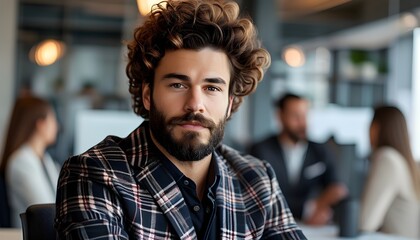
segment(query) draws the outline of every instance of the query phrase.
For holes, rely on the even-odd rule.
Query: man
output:
[[[337,180],[331,157],[325,146],[308,140],[306,135],[308,104],[307,100],[297,95],[287,93],[276,102],[278,120],[282,127],[282,132],[278,135],[272,136],[258,143],[254,144],[251,148],[251,155],[268,161],[274,169],[283,193],[290,208],[295,218],[303,221],[308,224],[315,225],[320,225],[325,224],[331,219],[332,213],[331,207],[342,199],[347,195],[347,188]]]
[[[271,239],[306,239],[298,228],[282,195],[271,166],[250,156],[242,156],[236,151],[220,143],[223,137],[225,122],[239,106],[243,97],[254,91],[270,61],[269,55],[257,42],[254,27],[248,19],[238,17],[239,9],[237,4],[233,2],[187,0],[183,1],[168,1],[166,8],[161,4],[156,6],[146,22],[134,31],[134,40],[129,43],[127,74],[130,80],[130,92],[133,98],[135,112],[147,120],[124,139],[110,136],[83,154],[71,158],[64,164],[58,185],[56,227],[60,238],[67,239]]]

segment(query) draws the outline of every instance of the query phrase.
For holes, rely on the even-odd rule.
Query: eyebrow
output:
[[[190,77],[187,76],[182,74],[172,73],[168,73],[163,76],[163,79],[174,79],[172,78],[178,79],[182,81],[191,81]],[[226,81],[224,79],[217,77],[213,78],[205,78],[205,82],[211,83],[222,84],[226,85]]]

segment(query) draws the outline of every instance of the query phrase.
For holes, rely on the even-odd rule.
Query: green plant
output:
[[[363,50],[359,50],[353,49],[354,50],[350,50],[350,58],[351,62],[355,65],[360,65],[365,62],[369,60],[368,56],[368,52]]]

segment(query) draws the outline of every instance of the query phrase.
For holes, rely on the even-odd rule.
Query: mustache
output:
[[[175,117],[170,119],[169,124],[174,125],[184,124],[192,121],[197,122],[204,127],[211,129],[213,129],[217,126],[216,125],[212,120],[208,119],[201,114],[188,113],[184,115],[179,117]]]

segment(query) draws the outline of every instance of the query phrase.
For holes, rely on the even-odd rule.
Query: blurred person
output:
[[[58,127],[55,114],[51,106],[46,100],[33,96],[26,96],[17,99],[13,107],[5,141],[5,145],[1,161],[0,171],[5,176],[7,193],[11,210],[11,223],[12,227],[20,227],[21,225],[19,214],[25,212],[26,208],[32,204],[47,203],[55,203],[56,189],[59,172],[58,166],[46,151],[47,147],[55,142]]]
[[[134,39],[128,43],[128,64],[126,70],[129,78],[134,112],[146,119],[141,125],[125,138],[110,136],[83,154],[72,157],[65,162],[60,175],[57,195],[56,228],[61,239],[100,238],[139,239],[306,239],[296,224],[285,202],[270,165],[249,156],[242,155],[237,151],[222,144],[225,123],[233,112],[237,110],[243,98],[255,90],[270,62],[270,56],[257,40],[254,26],[249,19],[240,17],[238,3],[209,0],[176,0],[155,6],[143,25],[134,30]]]
[[[420,173],[412,154],[410,144],[406,121],[403,114],[398,108],[391,106],[382,106],[375,109],[373,118],[370,127],[370,139],[372,151],[371,163],[364,191],[362,196],[360,220],[359,224],[362,231],[377,231],[410,237],[420,238]]]
[[[329,223],[332,217],[333,212],[332,207],[346,197],[348,191],[345,185],[341,183],[337,178],[335,169],[333,164],[332,153],[322,144],[316,143],[307,139],[307,116],[309,104],[308,101],[300,96],[290,93],[285,93],[275,104],[278,124],[282,126],[281,132],[277,135],[273,135],[259,142],[253,144],[250,149],[250,154],[256,157],[269,162],[273,167],[283,193],[294,217],[310,225],[323,225]]]
[[[76,97],[77,98],[85,101],[85,104],[87,104],[89,109],[102,109],[104,104],[103,103],[103,97],[99,92],[94,84],[89,82],[85,82],[82,86],[79,92]]]
[[[31,82],[29,80],[24,82],[23,82],[20,87],[18,92],[18,96],[21,97],[26,97],[31,96],[33,95],[33,91]]]

